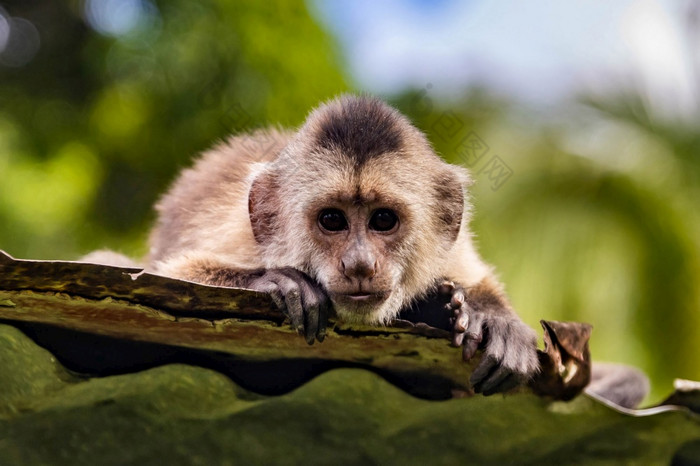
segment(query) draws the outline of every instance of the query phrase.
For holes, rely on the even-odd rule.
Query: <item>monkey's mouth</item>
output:
[[[388,297],[389,292],[372,292],[374,293],[364,292],[342,293],[334,293],[332,296],[333,300],[341,303],[358,305],[371,306],[381,303]]]
[[[358,293],[354,294],[350,294],[346,295],[347,298],[353,301],[366,301],[371,300],[374,295],[370,294],[367,294]]]

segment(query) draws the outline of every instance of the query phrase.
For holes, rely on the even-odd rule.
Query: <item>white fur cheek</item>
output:
[[[303,271],[313,278],[325,289],[329,288],[333,279],[338,273],[338,272],[333,265],[325,255],[323,251],[319,250],[315,245],[309,243],[308,248],[309,252],[304,263],[304,268],[309,270],[305,270]]]
[[[328,290],[332,288],[332,284],[333,278],[337,272],[335,272],[328,267],[312,267],[312,271],[311,269],[310,274],[319,284],[324,290]]]
[[[273,268],[290,267],[309,273],[309,265],[313,263],[314,251],[315,247],[307,235],[293,235],[292,232],[297,231],[305,231],[305,226],[298,222],[290,223],[283,228],[283,232],[277,237],[272,244],[266,245],[263,255],[265,259],[265,265],[268,269]]]

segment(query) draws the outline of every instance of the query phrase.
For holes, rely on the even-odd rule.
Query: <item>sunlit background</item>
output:
[[[540,319],[585,321],[593,324],[592,350],[595,359],[629,363],[643,368],[653,377],[653,401],[670,391],[673,377],[700,379],[700,209],[700,6],[694,1],[450,1],[223,1],[89,0],[68,2],[16,0],[0,4],[0,248],[21,259],[74,259],[96,248],[108,247],[136,257],[144,255],[154,200],[192,156],[225,135],[268,124],[298,125],[316,103],[345,91],[368,91],[390,100],[427,133],[445,159],[468,166],[474,174],[475,229],[482,254],[497,267],[520,314],[534,328]]]

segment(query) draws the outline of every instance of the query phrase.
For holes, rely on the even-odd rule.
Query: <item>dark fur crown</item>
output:
[[[338,149],[353,158],[355,163],[361,165],[374,156],[384,153],[396,151],[400,149],[402,142],[402,127],[407,123],[397,111],[377,98],[362,96],[344,96],[320,109],[318,128],[316,135],[316,141],[319,146],[329,150]]]

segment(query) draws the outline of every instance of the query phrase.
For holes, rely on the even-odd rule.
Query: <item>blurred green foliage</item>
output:
[[[316,103],[349,89],[333,40],[312,18],[303,1],[210,0],[198,2],[176,0],[154,4],[147,21],[122,36],[102,35],[87,26],[80,2],[5,2],[6,13],[33,21],[43,39],[37,56],[23,68],[0,67],[0,248],[20,258],[73,259],[93,249],[107,247],[135,256],[144,255],[154,200],[192,156],[228,134],[267,124],[298,125]],[[615,98],[587,97],[555,119],[538,120],[512,103],[476,88],[441,100],[429,88],[393,95],[391,101],[427,132],[437,148],[448,160],[466,165],[474,171],[475,227],[482,254],[498,269],[519,312],[532,327],[540,318],[587,321],[595,325],[592,347],[594,358],[635,364],[652,374],[655,398],[669,391],[673,377],[700,379],[700,292],[696,284],[700,283],[700,214],[695,206],[700,193],[700,125],[656,122],[633,89]]]
[[[175,1],[158,3],[156,12],[141,26],[117,38],[100,35],[87,26],[81,2],[15,2],[6,6],[9,15],[29,19],[41,30],[42,46],[34,60],[22,68],[0,67],[0,170],[3,180],[0,190],[0,246],[18,256],[33,258],[73,258],[92,249],[107,246],[138,255],[145,252],[145,233],[151,220],[151,205],[179,168],[185,166],[193,155],[224,136],[273,121],[283,125],[297,125],[315,104],[347,89],[326,35],[309,15],[303,2],[210,1],[197,2]]]

